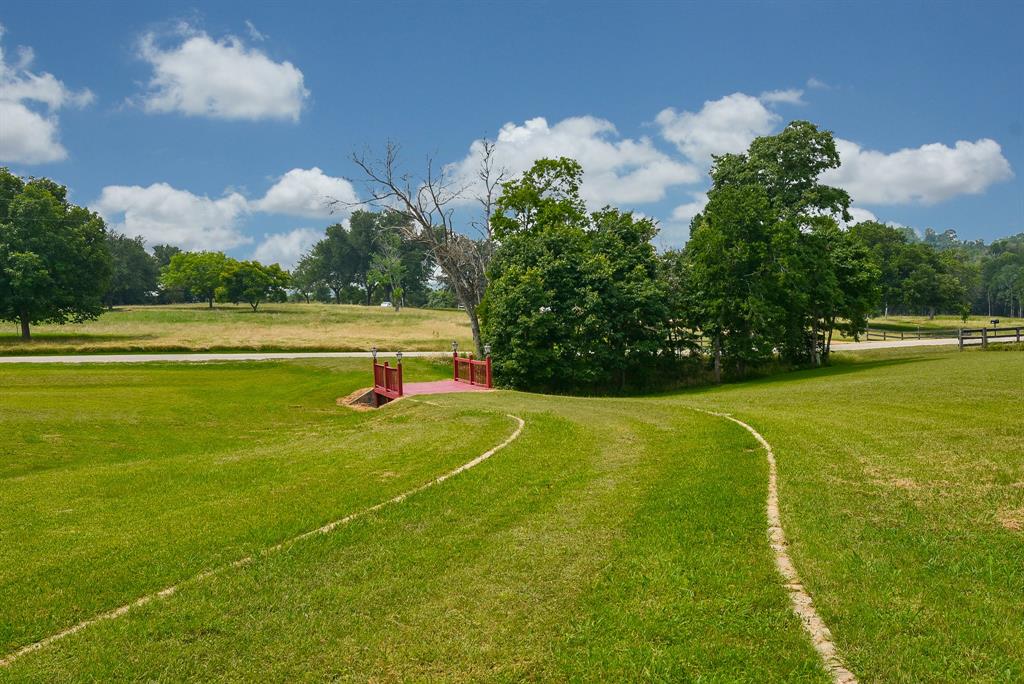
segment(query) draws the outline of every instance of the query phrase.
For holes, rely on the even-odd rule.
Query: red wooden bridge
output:
[[[489,391],[492,387],[492,370],[489,346],[485,346],[486,356],[484,360],[474,360],[471,353],[464,357],[460,356],[457,349],[457,344],[453,342],[453,374],[451,379],[428,382],[411,383],[405,384],[403,378],[402,353],[396,352],[396,364],[393,368],[388,362],[377,363],[377,348],[372,348],[374,383],[373,391],[375,406],[406,396],[475,391]]]

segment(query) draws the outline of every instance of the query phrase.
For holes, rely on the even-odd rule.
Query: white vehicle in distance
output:
[[[393,306],[391,301],[382,301],[380,305],[380,307],[389,308]]]

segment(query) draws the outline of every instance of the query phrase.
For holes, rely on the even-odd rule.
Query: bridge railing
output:
[[[492,388],[492,372],[491,359],[489,355],[483,360],[474,360],[471,353],[466,357],[461,357],[456,350],[453,354],[453,379],[458,382],[465,382],[469,384]]]
[[[395,367],[391,367],[389,362],[378,363],[376,359],[377,355],[377,350],[375,346],[372,351],[373,357],[374,393],[379,397],[384,397],[388,400],[397,399],[403,395],[403,383],[402,360],[401,351],[396,354],[397,359]]]

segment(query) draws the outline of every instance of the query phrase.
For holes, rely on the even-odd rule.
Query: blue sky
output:
[[[791,119],[806,118],[835,132],[845,164],[827,180],[850,190],[859,215],[916,227],[955,228],[963,238],[994,238],[1024,231],[1024,57],[1019,43],[1024,17],[1021,3],[492,3],[53,3],[8,2],[0,12],[4,59],[0,74],[0,163],[23,175],[48,175],[68,185],[76,202],[98,209],[117,230],[145,236],[149,244],[169,242],[289,263],[330,223],[346,217],[325,214],[322,196],[363,197],[350,153],[396,140],[411,171],[419,172],[428,154],[468,179],[474,165],[474,140],[498,137],[499,160],[515,173],[537,156],[571,154],[585,164],[585,196],[594,207],[608,202],[660,219],[662,246],[682,243],[690,215],[701,206],[710,154],[743,149],[754,135],[777,132]]]

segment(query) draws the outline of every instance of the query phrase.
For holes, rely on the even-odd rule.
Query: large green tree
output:
[[[210,308],[212,308],[218,287],[222,285],[222,274],[230,260],[221,252],[204,251],[200,252],[184,252],[173,255],[161,278],[161,283],[167,288],[180,288],[197,298],[208,302]]]
[[[106,303],[109,307],[126,304],[137,304],[145,302],[157,288],[159,277],[159,268],[157,259],[147,251],[142,237],[129,238],[125,235],[110,231],[107,236],[107,246],[112,260],[112,271],[110,281],[105,298]]]
[[[746,153],[715,156],[707,207],[691,222],[691,238],[685,252],[696,325],[711,344],[716,378],[720,378],[724,360],[740,375],[752,364],[768,361],[778,352],[788,361],[817,363],[828,354],[832,322],[840,315],[852,315],[845,323],[855,335],[867,324],[860,311],[874,296],[874,287],[865,279],[850,277],[863,263],[865,252],[849,242],[838,230],[838,220],[849,221],[850,196],[843,190],[820,183],[819,178],[824,171],[839,167],[840,161],[832,134],[804,121],[793,121],[779,135],[755,138]]]
[[[561,391],[621,387],[642,382],[642,374],[655,372],[660,360],[674,359],[669,341],[669,310],[663,281],[659,279],[659,261],[650,242],[657,230],[652,222],[610,208],[588,215],[578,192],[583,170],[574,160],[540,160],[519,180],[506,183],[492,219],[498,246],[488,269],[489,286],[480,310],[484,337],[493,347],[495,371],[501,382],[517,388]]]
[[[26,182],[4,168],[0,170],[0,271],[0,320],[19,321],[23,339],[30,338],[32,324],[77,322],[97,317],[101,313],[111,269],[104,222],[98,215],[67,201],[66,188],[49,179],[31,179]]]
[[[255,312],[263,301],[270,300],[283,301],[286,296],[285,289],[290,283],[290,275],[277,264],[264,265],[256,261],[237,261],[231,260],[226,263],[221,276],[221,283],[217,294],[222,298],[235,303],[247,302]]]
[[[307,272],[310,278],[323,283],[333,292],[335,303],[342,303],[344,290],[356,280],[359,255],[351,240],[349,233],[342,224],[335,224],[328,227],[325,232],[325,237],[315,244],[311,251],[300,262],[300,267]]]

